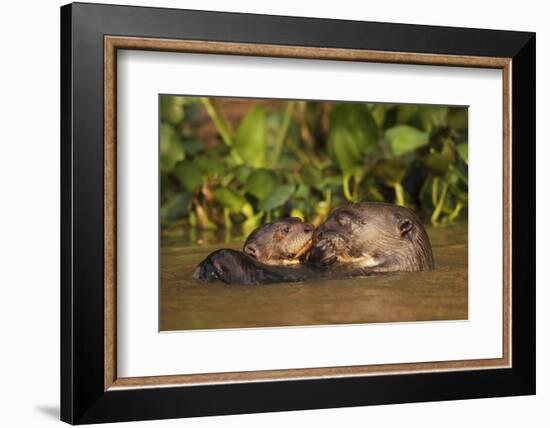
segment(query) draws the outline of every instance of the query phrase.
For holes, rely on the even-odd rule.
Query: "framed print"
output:
[[[75,3],[61,8],[61,189],[62,193],[61,370],[61,420],[75,424],[535,394],[535,166],[535,35],[531,33]]]

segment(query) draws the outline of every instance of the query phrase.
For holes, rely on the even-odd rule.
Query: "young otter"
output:
[[[221,281],[227,284],[231,284],[252,285],[302,281],[308,279],[316,278],[317,274],[321,270],[306,266],[300,266],[300,268],[279,266],[269,266],[258,262],[243,252],[231,249],[221,249],[212,253],[198,265],[193,274],[193,278],[209,282]]]
[[[432,270],[434,265],[430,241],[418,217],[409,209],[394,205],[383,203],[361,202],[340,208],[331,213],[326,222],[318,227],[314,234],[313,246],[308,257],[309,262],[318,266],[336,266],[353,271],[367,274],[383,272],[414,271]]]
[[[251,233],[244,243],[244,253],[264,264],[274,266],[281,266],[286,265],[299,264],[303,256],[308,252],[311,247],[314,227],[310,224],[302,222],[300,218],[292,217],[290,218],[282,218],[270,223],[260,226]]]
[[[193,275],[197,279],[209,281],[220,280],[226,283],[237,283],[246,285],[263,284],[278,282],[294,282],[315,277],[316,270],[310,267],[303,266],[299,267],[300,262],[312,245],[313,226],[293,217],[279,219],[273,222],[260,226],[251,233],[244,243],[244,253],[229,249],[224,249],[213,252],[197,267]],[[297,265],[294,267],[284,267],[290,265]]]

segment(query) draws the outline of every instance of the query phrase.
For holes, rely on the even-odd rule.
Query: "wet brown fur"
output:
[[[361,202],[343,207],[333,211],[324,223],[318,227],[314,234],[313,246],[308,257],[310,263],[320,266],[337,266],[348,265],[355,269],[359,268],[366,274],[382,272],[407,272],[433,270],[434,264],[431,246],[428,236],[421,222],[414,212],[404,207],[383,203]]]
[[[285,265],[298,264],[310,248],[312,243],[313,233],[313,226],[307,223],[302,222],[301,219],[294,217],[282,218],[270,223],[264,224],[253,231],[246,240],[243,249],[244,253],[258,261],[264,264],[274,266],[281,266]]]

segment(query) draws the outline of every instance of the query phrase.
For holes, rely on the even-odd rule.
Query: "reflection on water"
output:
[[[407,273],[382,275],[373,277],[253,286],[227,285],[220,283],[205,284],[192,279],[191,272],[196,265],[211,252],[220,248],[230,248],[241,249],[244,237],[223,232],[209,232],[191,231],[162,238],[160,267],[161,271],[160,300],[160,330],[173,330],[293,326],[406,321],[453,320],[467,320],[467,224],[456,224],[445,227],[427,229],[433,248],[436,269],[431,272]]]

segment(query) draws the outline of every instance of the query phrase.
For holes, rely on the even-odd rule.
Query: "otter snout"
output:
[[[336,262],[337,256],[336,248],[332,242],[328,240],[324,240],[322,241],[318,241],[316,245],[312,248],[309,254],[308,262],[316,266],[328,266]]]
[[[308,262],[317,266],[328,266],[336,262],[338,255],[345,246],[344,239],[340,234],[320,229],[318,229],[314,232],[313,239],[313,244],[309,254]]]

